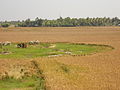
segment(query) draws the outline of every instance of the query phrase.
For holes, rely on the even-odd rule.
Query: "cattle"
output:
[[[5,42],[0,42],[0,46],[3,47],[1,46],[6,46],[11,45],[11,42],[7,41]]]
[[[28,42],[29,45],[36,45],[40,43],[39,40],[36,40]]]
[[[34,45],[34,41],[31,41],[27,44],[31,45]]]
[[[41,42],[39,40],[34,40],[36,41],[33,43],[38,44]]]
[[[5,42],[3,42],[2,45],[5,46],[11,45],[11,42],[7,41]]]
[[[25,43],[20,43],[16,45],[18,46],[16,47],[21,48],[27,48],[27,44]]]

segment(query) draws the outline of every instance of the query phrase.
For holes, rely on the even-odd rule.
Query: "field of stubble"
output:
[[[38,40],[42,42],[64,42],[81,43],[98,44],[102,44],[109,45],[115,48],[111,51],[106,52],[102,53],[98,53],[93,55],[83,56],[67,56],[63,57],[45,58],[37,58],[33,60],[36,61],[43,72],[46,84],[46,88],[49,90],[120,90],[120,27],[57,27],[53,28],[47,27],[42,27],[40,28],[0,28],[0,41],[1,41],[24,42],[34,40]],[[22,60],[10,60],[0,59],[0,68],[1,72],[7,70],[7,65],[9,68],[9,66],[8,62],[12,64],[13,62],[15,65],[15,61],[17,63],[29,62],[30,61],[26,59],[21,62]]]

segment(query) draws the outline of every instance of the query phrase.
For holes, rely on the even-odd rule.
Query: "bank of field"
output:
[[[32,40],[38,40],[41,42],[48,42],[50,43],[46,45],[42,45],[30,46],[26,49],[20,48],[16,48],[14,44],[13,45],[4,48],[9,48],[8,51],[9,53],[7,58],[3,53],[0,57],[0,62],[1,60],[0,67],[0,75],[7,75],[12,76],[12,81],[10,77],[6,80],[1,80],[0,83],[0,88],[7,90],[20,89],[34,90],[41,87],[42,89],[53,90],[119,90],[120,88],[120,84],[119,86],[120,80],[120,54],[119,56],[120,50],[120,27],[54,27],[56,28],[50,27],[40,27],[32,28],[34,27],[27,28],[23,28],[19,27],[21,28],[0,28],[0,40],[1,42],[6,41],[12,41],[12,43],[21,42],[28,42]],[[16,82],[16,77],[17,76],[19,76],[14,74],[19,72],[20,76],[24,74],[25,76],[28,75],[29,77],[27,78],[19,79],[18,78]],[[18,55],[19,53],[18,58],[14,57],[15,53],[14,54],[15,51]],[[78,46],[74,45],[73,43],[78,43]],[[81,45],[80,43],[85,43],[85,45]],[[63,43],[62,42],[70,42],[65,44]],[[61,55],[62,54],[64,55],[56,57],[57,55]],[[29,54],[33,52],[37,54]],[[22,68],[22,74],[20,74],[21,70]],[[18,82],[18,84],[17,85],[14,83]],[[60,42],[62,43],[54,43],[56,42]],[[40,53],[40,52],[44,52],[45,50],[45,53]],[[40,72],[41,73],[36,73],[36,72]],[[113,46],[114,49],[112,49]],[[49,47],[51,46],[52,48]],[[41,51],[39,52],[40,49]],[[24,53],[22,52],[25,51]],[[72,55],[67,55],[70,54]],[[53,56],[55,57],[50,57]],[[16,67],[19,66],[21,67]],[[12,74],[10,73],[13,72]],[[25,74],[28,73],[30,74]],[[7,87],[9,88],[4,88]]]

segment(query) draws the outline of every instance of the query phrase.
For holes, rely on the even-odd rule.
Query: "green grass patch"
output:
[[[0,81],[0,90],[8,90],[19,89],[23,90],[21,89],[30,90],[45,90],[44,81],[44,79],[36,77],[37,76],[32,76],[34,77],[26,77],[22,79],[17,79],[19,80],[12,78],[8,78],[1,80]]]
[[[63,43],[53,43],[55,44],[47,43],[42,43],[38,45],[30,45],[26,48],[18,48],[17,49],[16,44],[13,44],[9,46],[4,46],[1,48],[0,49],[0,58],[33,58],[46,56],[59,55],[86,55],[95,53],[100,52],[107,51],[113,49],[112,47],[105,45],[85,44],[79,44]],[[54,45],[54,47],[51,46]]]

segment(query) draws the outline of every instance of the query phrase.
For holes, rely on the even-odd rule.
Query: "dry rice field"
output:
[[[34,40],[38,40],[42,42],[64,42],[79,43],[100,44],[109,45],[116,48],[112,50],[107,52],[94,54],[95,55],[81,56],[67,56],[48,58],[49,57],[43,58],[37,58],[33,59],[39,64],[39,66],[43,71],[44,77],[45,75],[46,88],[49,90],[120,90],[120,27],[56,27],[52,28],[48,27],[43,27],[37,28],[39,27],[32,28],[34,27],[28,28],[20,28],[22,27],[16,28],[11,28],[0,28],[0,41],[5,41],[20,42]],[[23,60],[23,62],[20,61],[22,60],[12,60],[0,59],[0,72],[7,70],[7,66],[9,69],[9,65],[17,63],[29,62],[29,60]],[[67,73],[62,70],[61,67],[65,66],[68,70],[68,72]],[[30,89],[25,89],[28,90]]]

